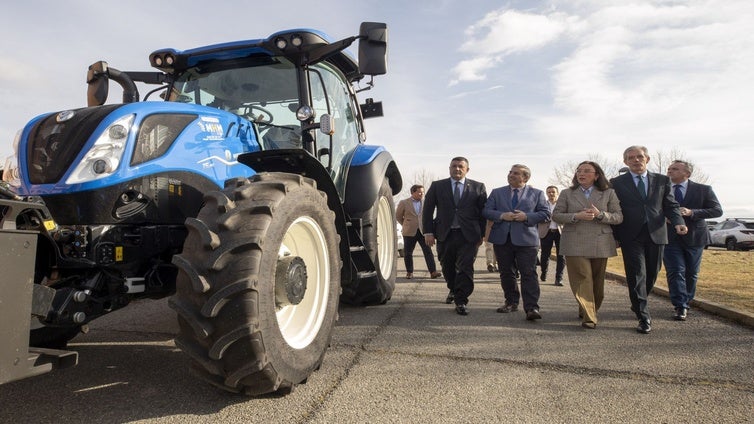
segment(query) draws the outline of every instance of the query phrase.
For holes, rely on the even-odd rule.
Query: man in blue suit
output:
[[[686,234],[687,228],[680,213],[680,208],[673,195],[669,178],[662,174],[648,172],[647,165],[650,159],[647,147],[634,145],[627,148],[623,154],[624,162],[630,171],[612,179],[611,184],[618,197],[623,216],[623,223],[614,226],[614,236],[619,242],[622,253],[626,278],[632,310],[639,321],[636,331],[642,334],[649,334],[651,330],[651,319],[648,308],[647,297],[653,288],[662,265],[663,250],[668,241],[667,220],[678,235]]]
[[[674,197],[680,205],[680,210],[689,232],[684,235],[677,235],[672,229],[668,229],[668,245],[664,248],[663,261],[665,265],[670,298],[675,310],[673,318],[680,321],[686,320],[689,306],[694,297],[697,280],[704,248],[710,243],[710,237],[706,219],[720,217],[724,213],[714,192],[710,186],[694,182],[689,179],[693,171],[693,165],[685,161],[674,160],[668,168],[667,174],[673,185]]]
[[[474,263],[477,251],[483,240],[486,220],[480,215],[487,199],[486,186],[482,183],[465,177],[470,168],[468,160],[463,157],[456,157],[451,160],[449,168],[450,178],[434,181],[427,191],[422,216],[425,241],[430,248],[437,241],[438,256],[449,292],[445,300],[447,304],[455,303],[455,312],[460,315],[468,315],[468,298],[474,290]]]
[[[509,185],[493,189],[483,210],[484,217],[493,222],[488,241],[492,243],[497,260],[505,302],[496,312],[505,313],[517,311],[519,301],[522,297],[527,320],[541,319],[538,302],[540,291],[536,270],[537,251],[540,243],[537,225],[551,217],[544,192],[526,184],[532,175],[530,169],[526,165],[516,164],[511,167],[507,177]],[[521,277],[521,291],[517,287],[515,273],[517,266]]]

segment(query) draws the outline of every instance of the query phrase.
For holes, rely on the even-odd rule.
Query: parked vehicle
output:
[[[711,242],[710,246],[723,247],[730,251],[737,250],[748,250],[754,248],[754,218],[730,218],[717,224],[710,230]]]
[[[399,257],[403,257],[405,251],[404,246],[404,242],[402,234],[402,227],[400,223],[397,223],[396,231],[397,249],[399,256]]]
[[[191,358],[193,374],[222,389],[254,395],[271,392],[288,393],[321,366],[338,314],[338,300],[358,305],[383,304],[390,299],[395,286],[397,253],[393,197],[402,187],[401,175],[390,153],[383,146],[367,145],[363,119],[382,115],[381,103],[368,99],[360,105],[355,93],[372,88],[374,76],[386,73],[387,29],[384,23],[364,22],[358,35],[334,42],[320,31],[300,29],[277,32],[266,38],[213,45],[182,51],[162,48],[148,57],[156,72],[119,71],[101,60],[88,67],[88,107],[43,114],[30,121],[19,134],[13,181],[14,192],[2,191],[12,200],[0,204],[1,227],[14,232],[3,237],[11,254],[35,252],[34,264],[1,278],[0,305],[22,303],[24,308],[3,310],[0,344],[7,345],[0,356],[0,383],[46,372],[50,367],[31,367],[33,348],[62,348],[94,319],[127,306],[133,299],[170,297],[169,306],[177,313],[180,330],[175,344]],[[160,93],[165,101],[140,101],[136,82],[160,86],[146,94]],[[106,104],[110,79],[124,87],[122,104]],[[71,365],[71,357],[53,354],[49,364]],[[359,40],[358,63],[344,49]],[[17,238],[32,234],[35,244]],[[1,263],[15,263],[13,255]]]

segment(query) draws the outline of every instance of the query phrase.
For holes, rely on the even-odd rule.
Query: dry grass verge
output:
[[[696,297],[705,300],[727,306],[734,309],[754,314],[754,251],[743,252],[712,249],[706,249],[703,255],[701,269],[697,285]],[[607,267],[608,271],[620,275],[625,275],[620,248],[618,256],[609,259]],[[667,288],[667,283],[664,266],[656,283],[658,287]]]

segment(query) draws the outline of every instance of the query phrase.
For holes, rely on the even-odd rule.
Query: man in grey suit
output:
[[[651,331],[651,317],[648,309],[647,298],[655,283],[662,264],[663,250],[668,241],[666,219],[678,235],[687,234],[687,228],[681,216],[678,202],[674,198],[669,178],[664,175],[647,171],[647,165],[650,159],[647,147],[634,145],[627,148],[623,153],[624,162],[630,171],[612,179],[611,183],[618,197],[623,215],[623,222],[614,227],[614,234],[621,247],[631,306],[639,321],[637,332],[648,335]]]
[[[522,297],[527,320],[541,319],[538,302],[540,291],[536,271],[537,250],[540,244],[540,239],[537,227],[540,222],[550,219],[550,212],[544,192],[526,184],[532,175],[530,169],[526,165],[516,164],[511,167],[507,177],[509,185],[493,189],[482,212],[485,218],[493,221],[488,241],[493,244],[505,299],[504,305],[498,308],[497,312],[505,313],[517,311],[520,298]],[[521,291],[517,287],[515,273],[516,267],[521,274]]]
[[[677,235],[672,231],[668,231],[668,244],[665,248],[663,258],[665,266],[670,299],[674,307],[675,311],[673,318],[680,321],[686,320],[687,312],[694,297],[697,280],[704,248],[710,243],[710,237],[706,219],[722,216],[723,210],[714,192],[710,186],[694,182],[689,179],[693,171],[693,166],[686,161],[676,160],[669,165],[667,172],[673,186],[674,197],[680,205],[680,212],[688,228],[688,233],[684,235]]]
[[[426,193],[422,219],[426,245],[432,247],[437,240],[438,255],[449,292],[445,302],[449,304],[455,302],[455,310],[460,315],[468,315],[468,298],[474,290],[474,263],[478,248],[482,243],[486,222],[481,213],[487,199],[486,187],[483,183],[466,178],[469,168],[469,161],[463,157],[456,157],[451,160],[449,168],[450,178],[434,181]]]

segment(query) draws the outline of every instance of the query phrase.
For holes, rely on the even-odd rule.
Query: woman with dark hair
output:
[[[582,320],[582,327],[590,329],[596,328],[598,311],[604,298],[604,281],[608,257],[617,256],[616,243],[612,233],[612,225],[622,223],[623,217],[618,198],[600,166],[593,161],[584,161],[579,164],[572,180],[572,186],[562,192],[558,199],[552,215],[553,221],[563,225],[561,240],[561,254],[565,255],[570,286],[579,306],[579,316]]]

